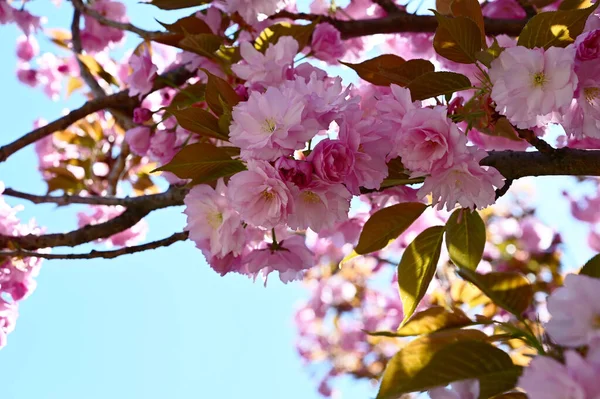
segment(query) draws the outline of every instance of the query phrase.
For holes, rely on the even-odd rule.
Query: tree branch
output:
[[[135,246],[126,247],[115,250],[100,251],[94,250],[88,253],[76,254],[62,254],[42,253],[24,250],[6,251],[0,251],[0,257],[17,257],[21,258],[26,257],[34,257],[48,259],[61,259],[65,260],[86,259],[100,258],[109,259],[115,258],[124,255],[132,254],[162,247],[166,247],[176,242],[187,240],[189,233],[187,232],[179,232],[163,239]]]
[[[165,32],[155,31],[148,31],[137,27],[129,23],[118,22],[107,18],[98,12],[88,7],[80,0],[71,0],[75,9],[82,14],[87,15],[95,19],[103,25],[108,26],[138,34],[140,37],[151,40],[165,35]]]
[[[285,18],[296,20],[303,20],[327,22],[336,27],[341,33],[343,39],[380,34],[403,33],[433,33],[437,28],[437,21],[434,16],[418,15],[402,12],[381,18],[347,21],[321,15],[298,13],[293,13],[285,10],[271,16],[272,19]],[[485,28],[486,34],[492,36],[501,34],[505,34],[511,36],[518,36],[526,23],[528,19],[518,20],[496,19],[484,18]]]
[[[374,3],[378,5],[384,10],[385,10],[388,15],[400,13],[402,12],[401,8],[392,0],[373,0]]]

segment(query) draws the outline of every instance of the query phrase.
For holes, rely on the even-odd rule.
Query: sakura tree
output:
[[[596,4],[585,0],[438,0],[434,6],[390,0],[353,0],[348,4],[314,0],[310,4],[265,0],[151,0],[147,6],[165,10],[190,9],[190,15],[150,32],[130,23],[124,3],[111,0],[56,0],[57,12],[73,14],[70,28],[45,26],[43,16],[32,15],[27,0],[0,0],[0,24],[16,24],[23,32],[16,44],[18,81],[44,91],[52,101],[60,101],[76,91],[87,101],[52,121],[36,120],[33,130],[0,147],[0,162],[10,162],[13,154],[33,145],[48,193],[38,194],[0,185],[0,347],[14,329],[19,303],[32,293],[43,260],[110,258],[166,247],[177,241],[192,240],[213,270],[224,277],[233,272],[264,283],[276,276],[284,283],[302,279],[311,295],[295,315],[298,354],[306,365],[328,370],[315,383],[322,396],[335,396],[335,378],[346,374],[378,384],[378,399],[414,397],[425,390],[431,399],[458,398],[600,398],[600,304],[594,295],[600,290],[600,256],[593,257],[576,273],[565,274],[561,234],[539,220],[528,195],[515,180],[538,176],[573,176],[598,192],[582,199],[576,189],[555,200],[569,201],[574,219],[589,224],[588,247],[600,252],[600,152],[600,20]],[[30,204],[89,205],[89,211],[77,213],[78,229],[66,232],[20,220],[2,196],[18,198]],[[148,213],[181,205],[188,221],[184,231],[164,232],[164,239],[144,243]],[[57,52],[40,54],[37,38],[45,34],[56,44]],[[126,31],[137,36],[139,44],[118,58]],[[71,249],[87,243],[107,244],[116,248],[83,252]],[[339,67],[356,74],[354,84],[334,74]]]

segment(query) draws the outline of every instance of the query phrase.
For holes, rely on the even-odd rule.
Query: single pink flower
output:
[[[125,139],[131,150],[135,154],[140,156],[144,156],[148,151],[150,147],[150,142],[151,128],[144,126],[138,126],[128,130],[125,134]]]
[[[221,0],[219,4],[226,12],[231,14],[238,12],[247,23],[252,24],[258,22],[258,15],[261,14],[268,16],[272,15],[283,6],[282,1],[278,0]]]
[[[329,184],[342,183],[353,169],[355,163],[354,152],[346,144],[339,140],[324,139],[318,143],[308,157],[307,160],[312,163],[315,173],[320,179]]]
[[[350,200],[352,196],[348,190],[341,184],[325,184],[316,180],[311,185],[302,189],[293,186],[291,190],[294,201],[294,211],[288,215],[288,225],[293,229],[304,229],[309,228],[318,233],[323,229],[332,228],[336,223],[341,222],[347,219],[350,206]]]
[[[263,161],[250,160],[247,164],[248,170],[237,173],[230,180],[228,186],[228,196],[233,208],[239,212],[244,221],[255,226],[260,226],[266,228],[271,228],[285,223],[287,217],[293,210],[293,199],[289,188],[280,177],[278,171],[268,163]]]
[[[12,16],[17,25],[19,26],[25,35],[30,35],[38,31],[41,27],[41,17],[34,16],[27,11],[22,9],[12,9]]]
[[[552,340],[563,346],[576,347],[586,344],[595,338],[600,337],[600,303],[595,299],[600,288],[600,279],[598,279],[583,275],[567,274],[563,286],[555,290],[548,298],[548,310],[552,317],[546,326],[546,331]]]
[[[142,124],[148,121],[152,118],[153,113],[148,108],[138,107],[134,109],[133,118],[134,123],[141,124]]]
[[[187,208],[183,211],[187,216],[187,223],[185,230],[190,232],[189,238],[200,247],[207,245],[211,255],[222,258],[231,253],[235,257],[241,254],[245,241],[245,236],[240,216],[231,206],[227,197],[224,184],[220,181],[216,190],[207,185],[198,185],[192,188],[183,201]]]
[[[589,61],[594,60],[600,57],[600,29],[596,29],[589,32],[580,35],[577,39],[575,43],[577,48],[576,52],[576,56],[577,60],[584,61]]]
[[[96,53],[102,51],[112,43],[117,43],[124,39],[125,36],[123,30],[101,24],[94,18],[86,15],[84,17],[85,25],[81,32],[81,39],[83,48],[90,53]],[[126,9],[122,3],[116,1],[106,0],[96,0],[91,4],[91,8],[110,20],[118,22],[127,22]]]
[[[232,123],[230,127],[230,142],[241,149],[241,158],[246,159],[254,158],[274,161],[277,157],[290,155],[295,150],[304,148],[307,141],[313,137],[316,131],[305,129],[302,118],[302,112],[306,104],[300,95],[291,88],[283,88],[269,87],[265,93],[252,92],[247,102],[242,102],[233,108],[232,115]]]
[[[336,64],[338,60],[345,54],[345,48],[344,43],[341,39],[341,35],[339,31],[329,23],[320,23],[315,29],[312,36],[311,49],[313,55],[317,58],[332,64]]]
[[[275,45],[271,44],[263,54],[254,48],[253,44],[249,42],[242,42],[240,45],[240,50],[243,62],[231,66],[234,73],[239,77],[247,81],[247,84],[259,84],[267,86],[277,85],[285,80],[288,69],[293,65],[293,60],[299,50],[297,41],[289,36],[284,36],[279,39]]]
[[[132,69],[131,73],[125,81],[126,84],[129,85],[129,96],[140,96],[140,98],[152,90],[154,80],[156,76],[157,70],[156,66],[152,62],[152,58],[147,48],[146,47],[141,55],[132,54],[130,58],[129,63]]]
[[[16,53],[18,58],[23,61],[29,61],[35,56],[39,53],[39,46],[34,36],[22,36],[17,39]]]
[[[32,69],[28,69],[25,65],[21,65],[17,71],[17,77],[20,82],[34,88],[38,83],[38,71]]]
[[[457,204],[465,208],[474,208],[481,209],[495,203],[495,189],[503,186],[503,178],[495,168],[479,166],[479,161],[488,154],[470,147],[470,151],[462,157],[456,159],[453,165],[447,169],[434,169],[417,193],[421,199],[432,192],[433,204],[438,204],[438,209],[442,209],[445,205],[447,210],[451,211]]]
[[[567,108],[571,103],[578,80],[574,70],[575,49],[572,45],[566,48],[550,47],[547,51],[539,48],[530,49],[520,46],[505,49],[492,63],[489,73],[493,86],[491,97],[496,104],[496,110],[507,118],[519,128],[528,128],[542,125],[544,120],[553,112],[559,112]]]
[[[163,165],[171,161],[177,151],[176,145],[177,135],[173,132],[162,130],[157,130],[151,138],[148,154],[153,160],[156,160]]]

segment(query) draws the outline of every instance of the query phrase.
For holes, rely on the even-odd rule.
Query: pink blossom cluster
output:
[[[103,51],[110,45],[117,43],[124,39],[124,32],[120,29],[101,24],[98,20],[88,15],[84,16],[85,25],[81,30],[81,40],[83,48],[89,53],[95,53]],[[119,22],[127,22],[126,9],[125,5],[118,1],[108,0],[97,0],[90,4],[91,9],[99,13],[104,17],[112,21]]]
[[[148,228],[147,222],[142,219],[132,227],[105,239],[98,240],[97,242],[105,242],[107,245],[117,247],[125,247],[133,245],[141,241],[145,238]],[[118,206],[90,206],[92,213],[80,212],[77,215],[79,227],[90,225],[95,225],[100,223],[104,223],[122,214],[125,210],[125,208]]]
[[[41,258],[29,257],[18,259],[4,258],[0,257],[0,349],[7,344],[7,335],[14,330],[17,317],[19,302],[29,296],[36,289],[36,282],[34,278],[38,275],[42,262]],[[21,224],[16,215],[20,209],[9,206],[2,196],[4,189],[2,182],[0,182],[0,235],[19,236],[30,234],[39,234],[40,230],[33,221],[27,224]]]

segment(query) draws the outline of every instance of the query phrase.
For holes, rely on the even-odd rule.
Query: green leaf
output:
[[[145,4],[150,4],[164,10],[171,10],[188,8],[198,6],[205,4],[210,3],[210,0],[153,0],[148,3],[142,3]]]
[[[220,116],[224,113],[225,107],[231,112],[231,108],[238,104],[240,100],[240,98],[228,82],[205,69],[201,68],[202,71],[207,74],[208,78],[206,86],[206,101],[211,110],[217,115]]]
[[[395,332],[366,332],[370,335],[376,336],[403,337],[427,334],[446,329],[473,325],[474,323],[463,311],[458,308],[454,308],[450,311],[440,306],[433,306],[425,310],[414,314],[407,323]]]
[[[453,15],[456,17],[466,17],[470,19],[475,22],[480,32],[482,40],[482,44],[485,45],[486,39],[485,33],[485,29],[481,6],[478,0],[453,0],[450,7]]]
[[[434,36],[433,45],[436,52],[443,57],[458,63],[471,64],[477,61],[476,54],[481,50],[483,45],[482,36],[479,27],[472,19],[465,17],[457,17],[453,18],[444,16],[434,11],[436,17],[438,21],[438,27]]]
[[[465,209],[457,209],[452,214],[448,220],[446,226],[446,244],[450,258],[457,266],[470,269],[475,270],[482,258],[486,239],[486,234],[485,225],[478,212]]]
[[[586,263],[582,268],[579,273],[581,275],[585,275],[596,278],[600,278],[600,254],[593,256],[590,260],[589,259]]]
[[[493,60],[497,58],[504,49],[498,43],[496,38],[494,38],[492,45],[484,50],[479,52],[475,55],[477,59],[489,68]]]
[[[181,90],[175,95],[168,108],[176,109],[180,109],[187,108],[192,105],[205,100],[206,84],[198,82],[185,88]]]
[[[186,35],[179,43],[177,47],[209,58],[215,58],[215,52],[220,49],[224,39],[219,36],[212,34],[201,33],[201,34]]]
[[[399,66],[388,70],[381,70],[380,75],[389,79],[391,84],[396,84],[405,88],[411,82],[420,76],[430,72],[434,72],[435,68],[433,64],[430,61],[422,59],[411,59],[413,60],[408,60]]]
[[[179,125],[185,129],[200,134],[204,136],[211,137],[227,141],[229,138],[222,133],[219,127],[218,119],[213,115],[204,109],[193,107],[182,109],[177,109],[169,107],[165,110],[176,118]]]
[[[440,71],[442,72],[430,72],[422,75],[415,79],[407,86],[411,93],[412,100],[416,101],[453,93],[459,91],[469,89],[472,87],[470,80],[466,76],[457,73]]]
[[[443,347],[432,354],[426,353],[417,353],[413,355],[414,359],[406,358],[397,359],[395,355],[386,368],[379,393],[376,399],[394,399],[405,393],[428,390],[435,387],[444,386],[453,382],[471,379],[478,379],[480,388],[479,399],[487,399],[494,395],[514,388],[521,373],[521,367],[514,365],[509,355],[491,344],[477,340],[459,340]],[[412,368],[411,374],[408,379],[404,368],[408,366]],[[408,361],[417,363],[419,367],[409,365]],[[431,351],[431,348],[419,348],[424,352]],[[392,380],[393,384],[388,383]]]
[[[396,238],[406,230],[424,211],[428,207],[424,203],[408,202],[398,204],[388,207],[382,209],[373,214],[365,224],[361,233],[358,244],[354,250],[359,254],[365,254],[377,251],[385,247],[392,240]]]
[[[270,45],[275,45],[282,36],[291,36],[299,43],[299,51],[302,51],[309,44],[313,32],[317,24],[313,23],[306,25],[302,25],[292,24],[288,22],[282,22],[273,25],[263,30],[255,40],[255,44],[254,45],[257,50],[264,53]]]
[[[391,71],[403,65],[406,61],[401,57],[391,54],[384,54],[358,64],[354,64],[340,61],[340,63],[349,67],[355,71],[362,79],[379,86],[389,86],[393,81],[389,76]]]
[[[480,274],[468,269],[459,269],[458,274],[462,277],[475,285],[496,304],[520,318],[522,314],[531,304],[533,297],[533,288],[525,276],[519,273],[513,272],[495,272],[484,274]]]
[[[575,38],[582,33],[587,19],[600,3],[596,2],[593,6],[585,9],[569,10],[563,10],[540,13],[529,20],[519,36],[517,45],[529,48],[534,48],[538,47],[546,49],[550,47],[565,47],[574,42]]]
[[[558,8],[558,10],[564,10],[583,9],[587,8],[593,5],[593,3],[589,0],[566,0],[562,1]]]
[[[444,226],[434,226],[425,230],[417,236],[415,240],[406,248],[398,267],[398,282],[404,315],[403,324],[411,317],[426,292],[429,285],[435,273],[440,254],[444,230]]]
[[[229,151],[225,148],[206,143],[196,143],[184,147],[181,151],[179,151],[169,163],[151,172],[166,171],[171,172],[182,179],[193,179],[192,184],[199,184],[212,182],[221,177],[227,177],[246,169],[241,161],[232,159]]]

